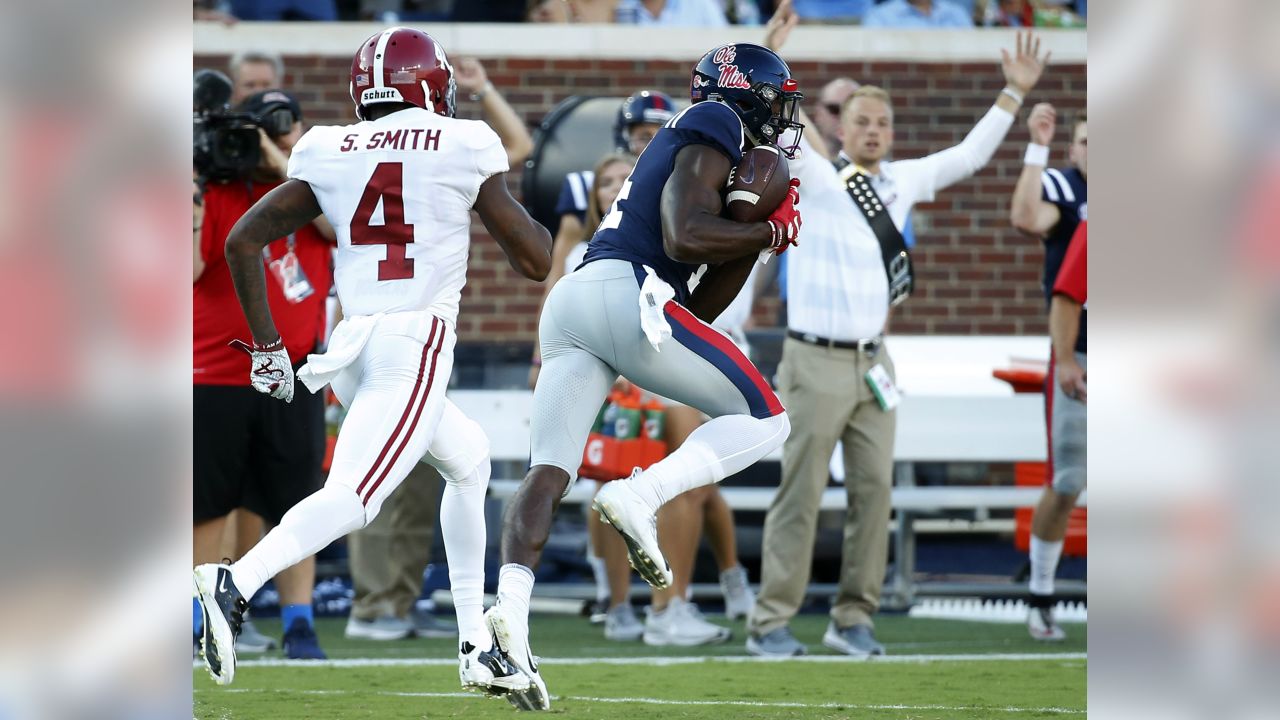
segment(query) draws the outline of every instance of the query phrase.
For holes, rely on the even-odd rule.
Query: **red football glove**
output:
[[[785,197],[779,205],[766,220],[772,231],[771,248],[775,255],[781,255],[789,246],[798,244],[797,240],[802,222],[800,214],[797,208],[800,198],[798,188],[801,181],[797,178],[792,178],[789,182],[789,188]]]

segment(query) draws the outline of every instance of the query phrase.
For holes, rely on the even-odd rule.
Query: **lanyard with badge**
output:
[[[906,300],[914,288],[914,267],[903,236],[891,219],[887,209],[870,183],[870,175],[841,156],[835,163],[841,181],[855,205],[864,216],[880,244],[889,288],[890,305],[896,305]],[[863,376],[881,408],[886,412],[895,409],[901,401],[901,395],[896,387],[893,379],[881,363],[877,363]]]
[[[312,295],[314,291],[298,259],[296,252],[296,237],[292,233],[287,236],[287,248],[285,254],[279,258],[272,259],[269,245],[263,248],[264,262],[280,284],[284,297],[288,302],[296,304],[301,302]]]

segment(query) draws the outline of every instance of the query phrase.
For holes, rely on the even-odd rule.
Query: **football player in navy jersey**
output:
[[[1011,206],[1011,221],[1016,228],[1025,234],[1041,238],[1045,245],[1043,288],[1048,307],[1058,275],[1079,225],[1087,219],[1087,117],[1082,112],[1073,123],[1069,156],[1072,166],[1061,169],[1048,167],[1049,145],[1054,134],[1057,114],[1052,105],[1040,102],[1033,109],[1027,121],[1031,136],[1024,160],[1024,167],[1016,185]],[[1030,545],[1031,572],[1028,629],[1033,638],[1044,641],[1061,641],[1066,636],[1053,617],[1054,579],[1067,531],[1070,514],[1083,487],[1083,474],[1054,467],[1054,397],[1056,365],[1052,351],[1046,381],[1046,425],[1049,430],[1049,481],[1033,515]]]
[[[593,506],[625,539],[631,564],[653,587],[668,587],[673,577],[657,543],[655,511],[678,494],[720,481],[779,448],[790,431],[788,416],[767,382],[729,338],[709,325],[738,293],[758,256],[767,250],[779,255],[796,242],[800,226],[798,181],[793,180],[786,197],[764,222],[740,223],[722,217],[722,190],[746,147],[764,146],[793,157],[802,125],[795,120],[801,95],[786,63],[769,49],[748,43],[714,47],[692,69],[691,106],[672,118],[647,146],[595,234],[582,264],[556,284],[546,300],[538,329],[543,365],[534,395],[530,469],[505,515],[497,602],[485,617],[497,642],[532,680],[530,690],[507,697],[526,709],[549,709],[549,696],[528,645],[528,612],[534,567],[547,540],[555,509],[575,477],[589,430],[612,382],[620,375],[653,393],[696,408],[712,418],[665,459],[601,489]],[[688,291],[689,278],[704,264],[708,267],[694,292]],[[777,140],[789,129],[796,142],[781,149]]]

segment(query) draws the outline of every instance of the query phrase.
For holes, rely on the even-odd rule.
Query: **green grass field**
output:
[[[1086,714],[1085,625],[1068,625],[1069,641],[1052,647],[1030,641],[1022,626],[884,616],[877,619],[877,636],[889,647],[890,657],[868,662],[845,661],[819,644],[826,617],[800,616],[792,627],[812,653],[807,659],[776,661],[745,660],[743,623],[731,623],[736,637],[724,646],[677,649],[605,641],[599,628],[577,617],[535,616],[532,626],[533,651],[545,658],[540,669],[553,697],[552,712],[567,718],[730,718],[740,720],[755,718],[891,718],[932,719],[1076,717]],[[194,714],[196,718],[286,720],[321,718],[509,718],[518,712],[504,701],[459,692],[454,641],[417,639],[386,643],[343,639],[344,620],[321,620],[318,629],[332,663],[280,663],[278,653],[244,657],[232,687],[216,687],[201,666],[194,670]],[[279,635],[279,624],[264,620],[257,623],[262,632]]]

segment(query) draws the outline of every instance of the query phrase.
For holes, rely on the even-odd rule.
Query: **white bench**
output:
[[[898,478],[911,482],[910,462],[1016,462],[1045,460],[1046,452],[1043,398],[1038,394],[1017,394],[1005,383],[991,376],[992,369],[1008,367],[1015,362],[1045,362],[1049,341],[1044,337],[910,337],[890,337],[888,346],[893,355],[903,400],[899,408],[894,454],[899,466]],[[916,487],[899,482],[893,492],[896,571],[886,591],[886,604],[909,605],[914,593],[915,518],[920,513],[954,509],[998,510],[1034,506],[1042,492],[1037,488],[977,486],[946,486]],[[493,460],[528,463],[532,393],[527,391],[462,391],[448,393],[455,403],[488,432]],[[777,489],[770,487],[724,487],[725,499],[734,510],[766,511]],[[847,506],[844,488],[827,488],[822,497],[822,510],[842,510]],[[491,494],[503,501],[518,489],[520,479],[498,478],[491,482]],[[574,504],[588,502],[591,485],[577,483],[564,502]],[[777,461],[782,457],[779,449],[766,459]]]

